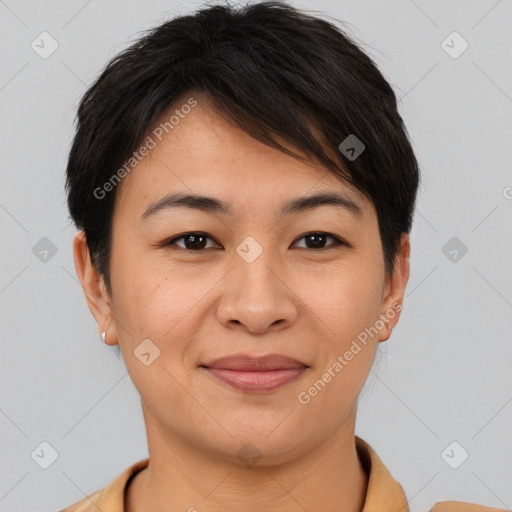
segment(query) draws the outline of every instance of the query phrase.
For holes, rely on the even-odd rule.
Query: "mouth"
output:
[[[249,392],[268,392],[279,388],[297,379],[309,366],[295,359],[276,354],[259,357],[253,357],[243,354],[238,354],[232,356],[224,357],[198,366],[212,376],[236,389]]]

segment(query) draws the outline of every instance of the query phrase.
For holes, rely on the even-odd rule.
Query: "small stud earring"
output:
[[[390,335],[391,335],[393,328],[390,327],[388,323],[386,323],[388,329],[390,333]]]
[[[106,337],[106,333],[104,330],[101,335],[102,340],[105,341]]]

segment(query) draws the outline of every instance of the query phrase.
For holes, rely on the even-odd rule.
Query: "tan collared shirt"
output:
[[[365,502],[362,512],[409,512],[407,500],[401,485],[394,479],[389,471],[368,443],[356,436],[356,446],[358,455],[362,465],[368,477],[368,484]],[[124,512],[124,500],[126,489],[132,477],[140,471],[147,467],[149,463],[149,457],[135,463],[126,469],[105,488],[94,493],[59,512]],[[482,505],[451,501],[437,502],[428,512],[507,512],[506,510],[486,507]]]

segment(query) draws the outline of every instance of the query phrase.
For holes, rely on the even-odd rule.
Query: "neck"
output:
[[[218,458],[190,446],[183,442],[162,443],[161,437],[157,449],[152,450],[152,444],[148,437],[150,463],[147,468],[136,475],[128,487],[125,499],[126,512],[170,512],[176,510],[195,512],[232,512],[242,510],[249,512],[268,510],[276,512],[314,511],[331,512],[362,512],[364,505],[368,480],[357,456],[353,424],[340,427],[335,435],[299,458],[277,465],[266,463],[261,458],[255,466],[248,467]]]

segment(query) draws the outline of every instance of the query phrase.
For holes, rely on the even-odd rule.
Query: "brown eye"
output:
[[[199,252],[205,248],[208,240],[212,240],[207,234],[200,232],[190,232],[175,238],[165,243],[166,246],[173,245],[177,245],[182,248],[187,250]],[[179,240],[183,240],[184,247],[175,243]]]
[[[174,238],[163,244],[166,246],[175,246],[193,252],[201,252],[206,249],[211,247],[207,247],[208,241],[213,241],[213,239],[205,233],[201,232],[190,232]],[[324,250],[342,245],[349,245],[337,237],[328,233],[322,232],[310,232],[297,240],[305,240],[305,247],[298,247],[310,250]],[[331,239],[335,242],[326,245],[328,239]],[[183,240],[182,245],[176,242]]]
[[[347,245],[342,240],[335,236],[327,233],[321,232],[313,232],[302,236],[299,240],[304,239],[306,244],[306,249],[318,250],[327,249],[341,245]],[[330,238],[335,242],[325,246],[326,240]]]

